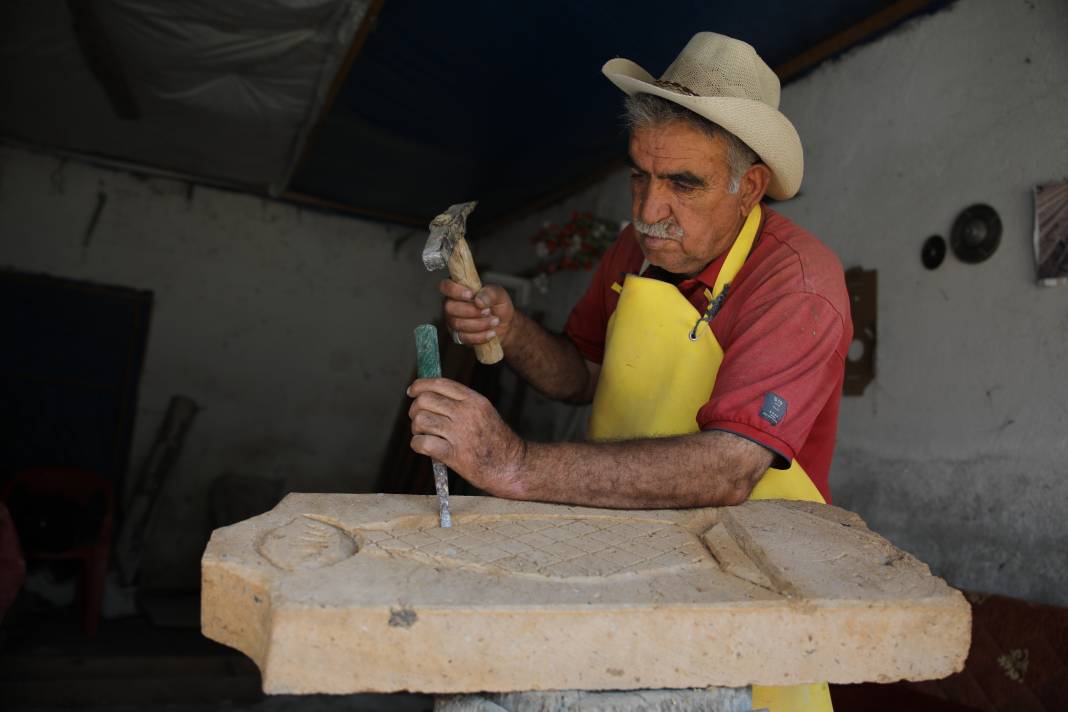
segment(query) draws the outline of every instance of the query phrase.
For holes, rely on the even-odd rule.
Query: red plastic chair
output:
[[[93,472],[67,468],[37,468],[16,473],[0,491],[0,501],[4,501],[17,521],[18,516],[12,505],[12,499],[26,497],[35,498],[46,497],[66,500],[81,508],[92,506],[95,501],[103,500],[104,512],[98,530],[72,546],[61,551],[33,550],[26,536],[22,536],[25,560],[81,560],[82,566],[79,594],[85,631],[90,636],[95,635],[99,622],[111,541],[114,515],[114,498],[112,482]]]
[[[25,561],[12,518],[4,503],[0,500],[0,622],[2,622],[7,611],[16,598],[23,584],[26,571]]]

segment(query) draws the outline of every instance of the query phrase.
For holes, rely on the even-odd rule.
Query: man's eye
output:
[[[645,178],[646,174],[636,171],[632,171],[630,175],[631,180],[639,180]]]
[[[684,193],[688,193],[693,191],[697,187],[692,184],[677,181],[673,181],[673,186],[676,191]]]

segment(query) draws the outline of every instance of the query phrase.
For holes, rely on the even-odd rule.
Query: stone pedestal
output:
[[[619,691],[607,692],[574,691],[526,692],[441,696],[435,699],[434,712],[754,712],[751,705],[752,695],[749,688],[710,688],[704,689]]]
[[[556,690],[619,690],[933,679],[961,669],[970,642],[970,609],[962,595],[931,574],[925,565],[870,531],[856,515],[828,505],[765,500],[728,508],[644,511],[603,510],[473,497],[453,497],[453,529],[438,528],[434,497],[391,495],[293,494],[268,513],[214,532],[203,559],[202,627],[205,636],[242,650],[258,664],[268,693],[336,693],[410,691],[445,693]]]

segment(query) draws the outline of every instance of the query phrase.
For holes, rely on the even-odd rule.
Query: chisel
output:
[[[437,333],[437,328],[431,324],[423,324],[416,327],[414,331],[417,356],[417,370],[419,378],[441,378],[441,369]],[[445,528],[451,527],[451,517],[449,508],[448,471],[445,464],[436,459],[432,459],[434,479],[439,505],[440,527]]]

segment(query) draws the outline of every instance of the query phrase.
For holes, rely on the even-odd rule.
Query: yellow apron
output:
[[[608,322],[605,353],[593,403],[588,435],[591,440],[615,440],[673,436],[698,432],[696,415],[712,391],[724,353],[708,323],[716,311],[711,305],[720,303],[730,282],[734,279],[749,254],[761,222],[761,208],[757,204],[749,214],[724,263],[709,298],[710,310],[702,316],[673,284],[629,274],[625,279],[616,309]],[[772,712],[830,712],[832,708],[826,683],[783,687],[753,687],[753,709],[767,708]],[[785,499],[824,502],[822,495],[796,460],[785,470],[769,469],[750,494],[750,499]]]

